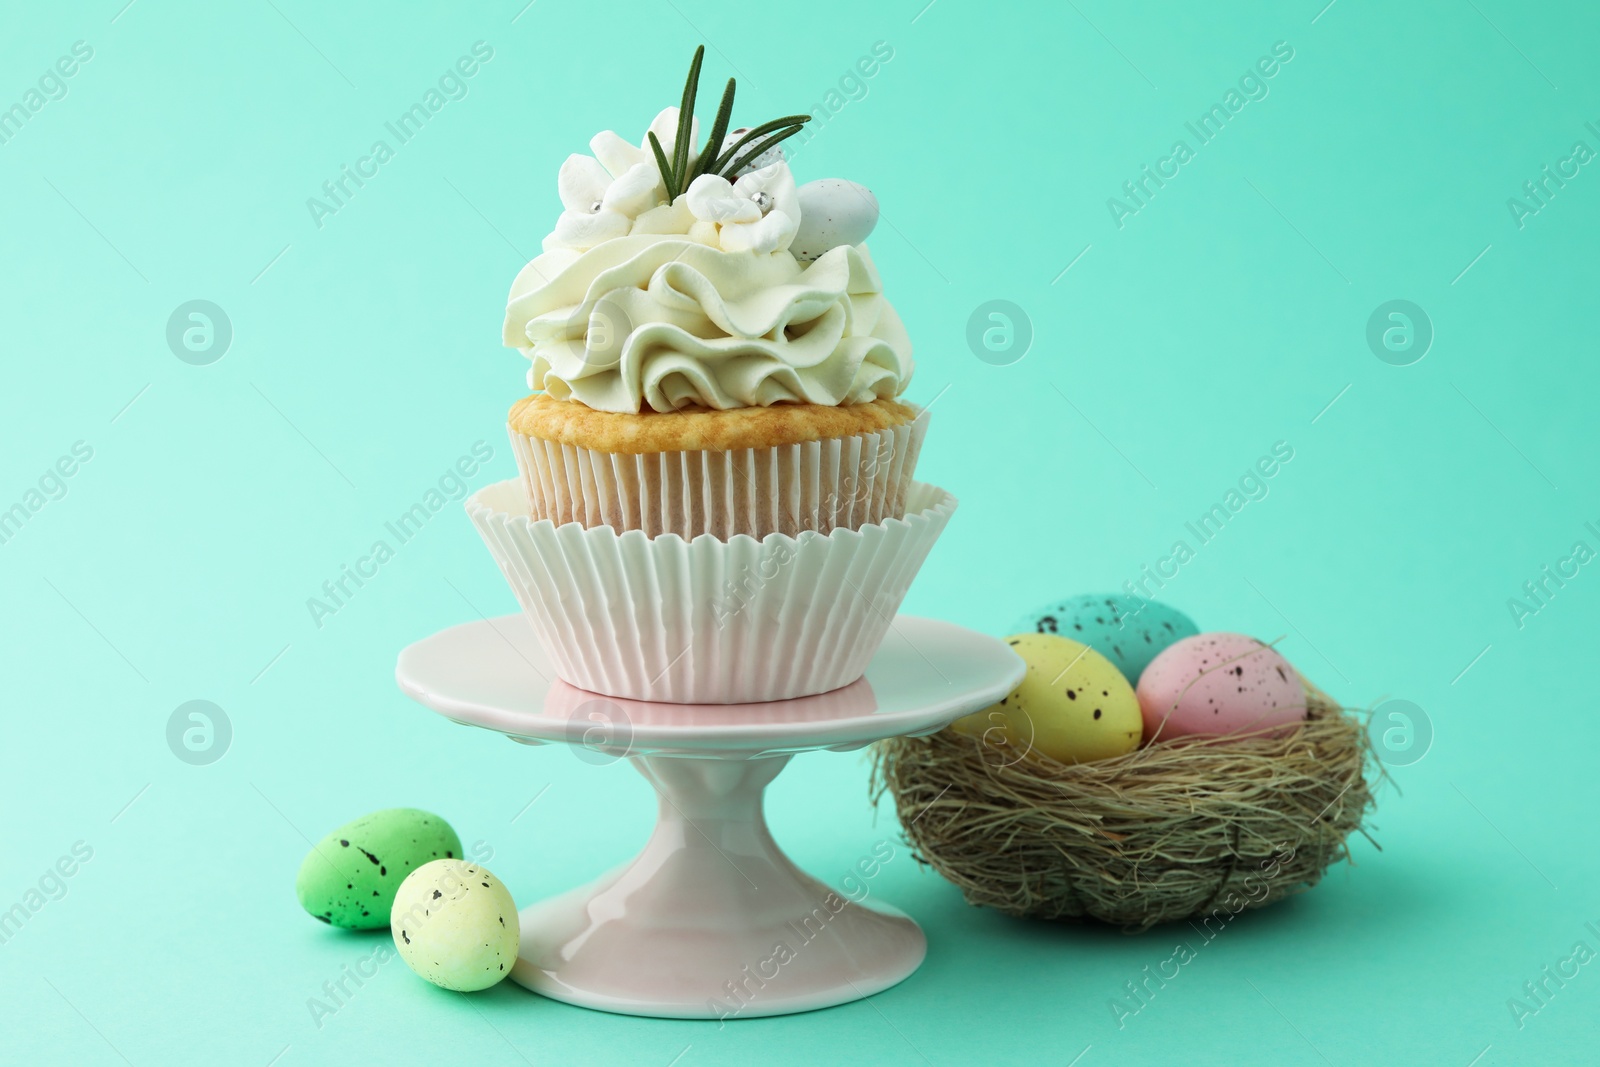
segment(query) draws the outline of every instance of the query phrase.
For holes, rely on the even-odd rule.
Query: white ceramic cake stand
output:
[[[858,903],[799,870],[772,841],[762,810],[763,791],[797,751],[854,749],[889,736],[928,734],[1003,697],[1021,681],[1025,666],[1004,643],[944,622],[900,615],[861,680],[829,694],[763,704],[683,705],[606,698],[559,682],[523,616],[507,616],[452,627],[406,648],[398,658],[397,681],[406,694],[457,722],[497,731],[525,744],[566,743],[594,763],[626,756],[654,786],[660,800],[656,830],[638,858],[597,880],[520,911],[521,946],[511,979],[550,998],[610,1012],[661,1017],[730,1019],[806,1011],[867,997],[910,976],[926,954],[921,928],[896,909],[864,899]]]

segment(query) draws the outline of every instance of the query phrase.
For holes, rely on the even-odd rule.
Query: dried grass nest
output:
[[[930,736],[893,738],[873,746],[873,798],[891,792],[914,857],[959,887],[968,903],[1031,919],[1094,919],[1138,933],[1158,923],[1214,915],[1221,921],[1314,886],[1333,862],[1350,857],[1345,839],[1362,828],[1382,772],[1362,719],[1307,684],[1308,719],[1287,733],[1159,740],[1124,756],[1070,766],[945,729]]]

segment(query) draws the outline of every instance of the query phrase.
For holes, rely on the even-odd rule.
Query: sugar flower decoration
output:
[[[679,107],[668,107],[658,114],[638,147],[608,129],[590,140],[591,156],[573,154],[561,165],[557,186],[564,209],[553,232],[542,241],[545,252],[560,248],[582,252],[612,238],[628,235],[638,217],[650,209],[667,203],[666,187],[647,142],[651,133],[675,145],[679,121]],[[699,160],[692,146],[698,124],[690,123],[690,160]]]
[[[686,194],[687,206],[696,221],[690,232],[691,237],[730,252],[748,251],[766,254],[788,249],[801,219],[793,175],[785,163],[779,162],[745,175],[733,182],[714,174],[702,174],[691,183]]]

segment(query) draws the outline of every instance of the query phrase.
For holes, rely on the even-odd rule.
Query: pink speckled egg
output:
[[[1190,636],[1166,648],[1142,671],[1137,686],[1146,742],[1185,736],[1218,736],[1302,721],[1306,714],[1306,697],[1298,674],[1278,652],[1253,638],[1236,633],[1212,632]]]

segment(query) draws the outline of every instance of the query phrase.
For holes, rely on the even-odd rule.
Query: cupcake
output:
[[[590,140],[591,155],[571,155],[561,167],[557,186],[564,209],[538,256],[514,280],[508,301],[503,340],[529,358],[529,395],[512,406],[508,427],[531,514],[555,522],[692,537],[830,532],[902,517],[926,420],[918,408],[900,401],[913,369],[909,337],[889,301],[864,242],[877,219],[873,194],[849,181],[825,180],[798,187],[778,144],[809,118],[792,116],[728,134],[733,81],[702,148],[692,111],[701,55],[697,51],[682,109],[661,110],[638,146],[607,130]]]
[[[877,219],[877,202],[861,185],[832,179],[797,186],[779,145],[808,119],[797,115],[729,133],[733,81],[703,144],[692,114],[702,50],[697,52],[681,107],[661,111],[638,146],[608,130],[560,167],[562,212],[538,257],[518,274],[508,300],[503,339],[528,357],[531,394],[516,401],[507,420],[520,477],[479,490],[466,509],[512,587],[556,675],[574,687],[607,696],[689,704],[741,704],[823,694],[858,681],[882,642],[908,588],[957,504],[950,493],[912,479],[927,420],[924,411],[900,399],[912,373],[911,346],[864,243]]]

